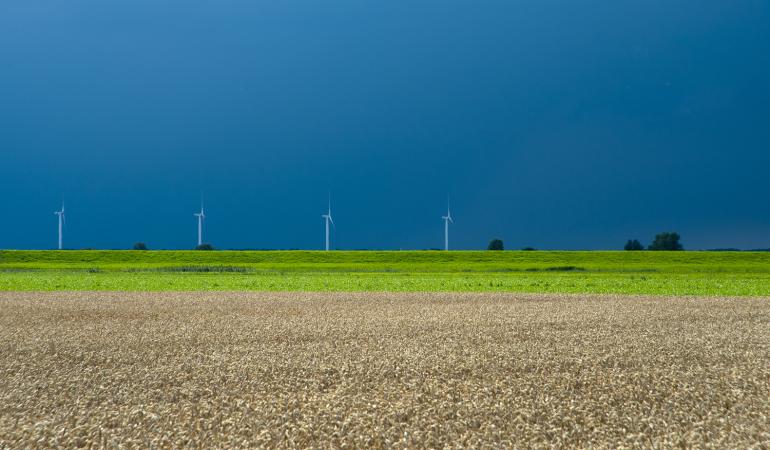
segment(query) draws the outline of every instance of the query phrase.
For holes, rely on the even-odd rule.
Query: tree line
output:
[[[684,249],[680,242],[681,236],[675,232],[663,232],[656,235],[652,243],[646,249],[653,251],[680,251]],[[640,251],[645,250],[645,246],[636,239],[629,239],[625,245],[623,250],[630,251]],[[490,241],[486,250],[495,251],[500,251],[504,249],[503,240],[496,238]],[[534,248],[528,247],[521,250],[534,250]]]
[[[664,232],[656,235],[652,243],[647,248],[647,250],[656,251],[680,251],[685,250],[680,242],[681,236],[675,232]],[[644,246],[636,239],[629,239],[625,245],[623,250],[630,251],[638,251],[645,250]]]
[[[675,232],[664,232],[656,235],[652,243],[647,248],[647,250],[656,251],[680,251],[684,249],[680,242],[681,236]],[[623,250],[630,251],[641,251],[646,249],[637,239],[629,239],[625,245]],[[500,251],[504,250],[504,244],[502,240],[498,238],[493,238],[488,245],[487,250],[494,251]],[[133,247],[134,250],[148,250],[147,244],[140,242],[136,242]],[[215,250],[211,244],[202,244],[195,247],[195,250]],[[536,250],[531,247],[527,247],[521,250],[529,251]]]

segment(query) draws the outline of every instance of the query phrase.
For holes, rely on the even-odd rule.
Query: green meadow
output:
[[[177,290],[338,291],[474,291],[688,295],[770,296],[770,252],[665,252],[461,251],[444,252],[436,251],[127,251],[0,251],[0,290],[36,291],[51,290],[109,290],[150,291]]]

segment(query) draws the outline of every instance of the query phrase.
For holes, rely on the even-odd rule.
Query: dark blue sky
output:
[[[189,248],[195,244],[195,213],[200,190],[205,192],[207,208],[206,240],[221,248],[322,248],[326,191],[332,189],[334,219],[333,246],[344,249],[441,247],[446,194],[453,202],[452,247],[480,248],[497,235],[511,248],[613,249],[634,237],[647,243],[657,231],[679,230],[687,248],[770,247],[770,3],[763,0],[646,0],[632,1],[506,0],[364,1],[269,0],[102,1],[4,0],[0,4],[0,248],[53,248],[56,242],[56,209],[63,194],[67,204],[67,247],[124,248],[143,240],[153,248]]]

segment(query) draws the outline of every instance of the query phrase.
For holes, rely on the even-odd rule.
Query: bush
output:
[[[680,235],[675,232],[665,232],[657,234],[653,242],[649,247],[649,250],[658,251],[680,251],[684,249],[680,242]]]
[[[143,242],[138,242],[133,245],[133,250],[148,250],[148,249],[145,243]]]
[[[205,243],[195,247],[195,250],[200,250],[209,251],[214,250],[214,248],[211,244]]]
[[[532,247],[526,247],[521,250],[523,251],[536,251],[536,249]]]
[[[635,240],[628,240],[624,247],[624,250],[629,251],[639,251],[644,250],[643,246],[638,240],[634,239]]]
[[[500,251],[504,250],[504,245],[502,240],[497,238],[493,239],[489,242],[487,250],[494,251]]]

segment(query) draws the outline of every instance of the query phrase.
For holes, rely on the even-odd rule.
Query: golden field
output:
[[[282,447],[697,447],[770,448],[770,300],[759,298],[660,298],[571,295],[372,293],[60,293],[22,293],[0,292],[0,448],[58,447],[195,448]]]

